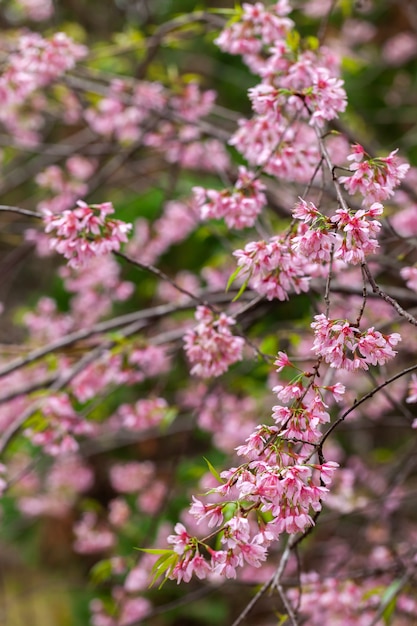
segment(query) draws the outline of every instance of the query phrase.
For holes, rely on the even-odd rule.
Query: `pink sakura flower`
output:
[[[89,206],[84,201],[77,201],[77,208],[71,211],[67,210],[57,216],[48,211],[44,211],[45,232],[53,235],[50,241],[50,247],[63,255],[67,259],[69,267],[78,267],[84,265],[88,260],[97,255],[106,254],[120,249],[120,244],[127,241],[127,234],[132,226],[119,220],[108,219],[108,215],[114,212],[113,205],[109,202]]]
[[[83,514],[82,518],[74,526],[74,536],[75,534],[74,550],[79,553],[84,554],[94,554],[98,552],[104,552],[113,547],[115,543],[115,535],[105,525],[98,522],[96,514],[92,512],[88,512]]]
[[[331,220],[343,234],[343,239],[341,244],[337,248],[335,254],[336,258],[340,258],[347,263],[357,264],[363,261],[367,255],[372,254],[377,250],[379,244],[375,237],[379,234],[381,223],[373,218],[381,216],[383,212],[383,206],[379,203],[375,201],[368,209],[364,210],[352,211],[344,209],[337,209]]]
[[[365,206],[369,206],[376,202],[380,202],[392,196],[395,188],[399,185],[407,173],[410,166],[406,163],[402,163],[396,155],[399,150],[395,150],[386,157],[380,157],[370,158],[361,146],[353,146],[353,152],[348,158],[351,162],[349,169],[354,173],[350,176],[345,176],[339,177],[339,182],[343,184],[346,190],[351,194],[358,192],[364,197],[363,202]]]
[[[312,349],[317,356],[322,356],[331,367],[344,369],[351,371],[359,368],[367,370],[369,365],[383,365],[397,353],[392,349],[401,339],[400,334],[383,335],[372,327],[362,333],[358,328],[349,325],[348,320],[330,320],[322,314],[314,317],[315,321],[311,325],[315,333],[315,339]]]
[[[149,613],[151,609],[151,605],[149,601],[141,596],[136,598],[126,598],[121,601],[120,606],[120,614],[117,622],[117,626],[128,626],[131,624],[136,624],[144,619]]]
[[[193,496],[192,497],[193,502],[189,510],[190,514],[197,518],[198,525],[203,519],[207,518],[209,528],[220,525],[223,519],[223,506],[216,504],[205,504]]]
[[[400,270],[400,275],[406,282],[407,287],[413,291],[417,292],[417,267],[405,267]]]
[[[254,174],[250,173],[245,167],[240,166],[238,179],[232,191],[226,190],[222,191],[208,190],[196,186],[193,190],[197,205],[200,210],[202,219],[207,219],[212,218],[217,219],[224,218],[229,228],[241,229],[253,225],[258,215],[266,204],[266,197],[264,193],[265,187],[260,181],[255,179]]]
[[[177,523],[174,528],[175,534],[174,536],[173,534],[168,536],[167,541],[170,544],[174,546],[173,548],[176,553],[180,555],[183,555],[186,549],[191,545],[190,542],[192,538],[188,533],[184,525],[180,523]]]
[[[92,435],[95,429],[92,423],[88,422],[80,415],[76,413],[67,394],[63,393],[57,393],[48,397],[44,402],[42,406],[42,412],[46,419],[46,424],[43,430],[38,430],[34,431],[29,428],[26,432],[33,444],[41,446],[45,452],[53,456],[56,456],[67,453],[73,453],[77,451],[79,447],[78,443],[75,437],[79,435]]]
[[[281,0],[267,9],[262,2],[257,2],[253,5],[244,2],[242,6],[243,11],[239,21],[235,22],[223,30],[215,42],[223,51],[238,55],[255,55],[261,52],[264,45],[271,45],[277,40],[285,39],[286,35],[293,26],[292,20],[286,17],[290,9],[286,0]]]
[[[127,463],[119,463],[112,466],[110,470],[110,481],[113,488],[120,493],[134,493],[140,490],[147,485],[153,476],[154,472],[153,464],[149,461],[141,462],[136,462],[132,461]]]
[[[193,365],[190,373],[205,378],[221,376],[231,364],[242,359],[242,353],[245,339],[233,335],[230,331],[230,327],[236,322],[222,312],[216,320],[211,310],[204,306],[198,306],[195,317],[199,323],[195,328],[187,331],[184,336],[185,350],[188,358]]]
[[[249,278],[249,283],[253,289],[270,300],[276,298],[280,300],[287,300],[291,291],[298,293],[309,291],[309,278],[306,272],[306,261],[292,249],[291,242],[288,237],[273,237],[268,243],[264,241],[252,242],[246,245],[245,250],[236,250],[233,254],[238,260],[238,265]]]
[[[283,369],[285,367],[294,367],[290,360],[288,356],[285,352],[279,351],[276,359],[273,364],[277,366],[277,373],[280,373]]]
[[[223,550],[218,550],[216,551],[212,551],[211,556],[211,566],[213,573],[226,578],[236,578],[236,568],[241,565],[241,561],[238,555],[234,554],[232,550],[225,551]]]

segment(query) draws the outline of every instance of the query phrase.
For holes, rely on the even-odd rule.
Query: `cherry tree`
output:
[[[411,4],[293,1],[219,3],[175,15],[161,3],[118,2],[97,17],[97,29],[90,29],[90,13],[72,15],[72,3],[9,0],[4,6],[0,83],[3,176],[0,181],[5,238],[4,275],[21,266],[23,289],[11,275],[1,298],[5,329],[0,366],[3,388],[0,398],[0,485],[4,524],[11,545],[19,545],[22,523],[28,545],[53,520],[50,552],[65,553],[60,565],[76,564],[78,580],[90,580],[89,617],[75,618],[93,626],[122,626],[165,623],[274,624],[412,625],[417,619],[414,485],[417,384],[415,340],[417,197],[411,122],[396,122],[388,133],[381,120],[407,102],[417,56],[415,11]],[[396,26],[382,42],[380,24],[389,15],[408,19],[410,27]],[[23,290],[31,294],[22,306]]]

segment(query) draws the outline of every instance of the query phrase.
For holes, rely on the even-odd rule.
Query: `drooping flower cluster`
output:
[[[0,98],[2,105],[0,112],[0,120],[16,140],[24,144],[37,142],[37,130],[42,124],[41,112],[45,107],[45,97],[37,91],[43,89],[69,70],[73,68],[77,61],[85,57],[88,50],[83,46],[75,43],[69,36],[62,32],[54,34],[50,39],[43,38],[39,33],[28,32],[20,36],[17,45],[16,51],[9,55],[8,62],[5,70],[0,77]],[[23,108],[30,101],[30,116]]]
[[[258,180],[244,167],[240,165],[238,178],[232,191],[228,190],[219,191],[212,189],[204,189],[201,187],[194,187],[193,190],[202,219],[224,219],[228,227],[239,229],[252,226],[265,205],[266,205],[265,186]]]
[[[82,435],[89,436],[94,433],[94,427],[92,423],[87,421],[75,411],[68,395],[64,393],[58,393],[48,397],[42,405],[42,413],[45,419],[45,425],[41,422],[40,427],[35,430],[30,428],[26,430],[26,434],[35,445],[41,446],[46,453],[52,456],[57,456],[63,454],[76,452],[79,447],[76,437]]]
[[[259,568],[267,556],[268,548],[284,531],[291,534],[301,532],[314,523],[310,511],[320,511],[322,499],[328,491],[327,487],[338,464],[330,462],[321,465],[288,463],[287,467],[280,462],[272,465],[262,461],[253,461],[239,467],[222,472],[221,477],[226,482],[210,491],[219,494],[228,502],[207,504],[195,498],[189,512],[199,521],[205,520],[211,528],[217,527],[224,549],[212,549],[205,539],[200,540],[189,535],[183,524],[176,524],[175,534],[167,538],[178,557],[167,572],[168,576],[178,582],[190,580],[193,574],[200,578],[215,574],[229,578],[236,578],[236,570],[246,564]],[[233,503],[234,515],[223,524],[225,509]],[[249,517],[251,511],[258,511],[256,519]],[[265,521],[263,513],[271,517],[270,521]]]
[[[132,226],[119,220],[108,218],[115,210],[110,202],[99,204],[88,205],[82,201],[78,201],[77,206],[74,210],[67,210],[58,215],[53,214],[49,211],[44,211],[45,232],[53,234],[50,240],[50,247],[68,259],[68,265],[75,268],[82,266],[90,259],[98,255],[103,255],[120,249],[120,244],[127,241],[127,233],[131,230]]]
[[[348,193],[352,195],[358,192],[363,196],[363,205],[369,206],[376,202],[380,202],[392,196],[395,188],[399,185],[407,173],[410,166],[406,163],[402,162],[396,155],[399,150],[394,150],[386,157],[377,157],[371,158],[360,144],[352,145],[353,151],[347,158],[351,163],[349,168],[353,173],[352,175],[339,177],[339,182],[343,184]]]
[[[347,320],[331,320],[322,314],[314,317],[315,321],[311,325],[314,330],[315,338],[312,349],[317,356],[321,356],[332,367],[351,371],[358,369],[368,370],[369,365],[383,365],[398,353],[393,349],[402,338],[397,332],[386,336],[372,327],[362,332],[356,326],[352,326]]]
[[[379,245],[376,238],[381,228],[381,223],[377,219],[383,214],[383,206],[379,203],[374,203],[368,208],[355,211],[347,208],[336,209],[334,216],[328,217],[322,214],[313,203],[300,199],[293,211],[293,217],[300,221],[297,234],[293,239],[293,249],[304,256],[311,262],[329,262],[333,250],[334,259],[339,259],[348,264],[357,264],[363,262],[366,256],[375,253]]]
[[[230,365],[242,359],[242,353],[245,339],[233,335],[229,328],[236,323],[232,318],[223,313],[216,318],[210,309],[205,306],[198,306],[196,312],[195,317],[198,322],[197,326],[187,331],[184,336],[185,350],[188,358],[192,365],[191,374],[205,378],[216,377],[226,372]]]
[[[291,238],[283,236],[274,236],[268,242],[262,241],[248,243],[243,250],[236,250],[233,254],[238,260],[238,266],[252,288],[260,294],[265,295],[268,300],[276,298],[283,301],[288,299],[291,292],[299,293],[309,291],[309,277],[307,273],[305,259],[295,253],[291,243]]]

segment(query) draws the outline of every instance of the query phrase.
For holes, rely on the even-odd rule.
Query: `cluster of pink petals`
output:
[[[381,216],[383,212],[383,207],[380,203],[376,202],[370,205],[368,209],[354,211],[346,209],[340,209],[336,210],[335,215],[331,217],[331,222],[337,226],[343,237],[335,252],[335,257],[340,259],[347,263],[355,264],[363,262],[366,256],[374,253],[379,245],[376,239],[381,227],[381,222],[372,218]]]
[[[85,119],[97,134],[107,137],[113,136],[122,143],[130,143],[136,141],[140,136],[142,126],[152,111],[161,111],[167,102],[163,87],[160,83],[153,83],[145,81],[139,83],[131,93],[128,83],[119,79],[111,82],[107,96],[101,99],[95,108],[91,107],[85,113]]]
[[[361,209],[356,211],[346,208],[337,209],[332,217],[327,217],[321,214],[313,202],[308,202],[300,198],[293,211],[293,217],[300,221],[296,235],[292,240],[293,249],[296,253],[304,256],[311,262],[329,262],[332,252],[335,258],[349,264],[357,264],[363,262],[368,255],[375,253],[379,245],[377,239],[381,226],[379,219],[383,212],[383,206],[376,202],[366,209]]]
[[[417,267],[413,266],[408,266],[401,269],[400,272],[401,277],[405,280],[408,288],[416,292],[417,292]]]
[[[146,599],[142,597],[128,597],[120,586],[114,590],[114,600],[117,607],[117,614],[113,611],[109,612],[109,606],[101,600],[96,598],[90,603],[91,621],[91,626],[127,626],[137,624],[147,617],[151,610],[151,603]]]
[[[262,52],[265,45],[273,45],[275,41],[284,39],[295,23],[286,16],[291,11],[287,0],[280,0],[267,8],[261,1],[253,4],[243,3],[240,19],[224,29],[214,42],[224,51],[236,55],[256,55]]]
[[[43,210],[47,209],[54,213],[59,213],[73,206],[77,199],[84,197],[88,190],[87,182],[97,168],[97,161],[83,157],[79,155],[74,155],[65,162],[65,168],[54,165],[48,167],[35,178],[37,184],[43,189],[52,194],[51,198],[45,199],[38,203],[38,209]]]
[[[160,425],[167,413],[168,409],[168,404],[164,398],[148,398],[139,400],[134,404],[124,404],[120,406],[114,420],[115,424],[115,428],[119,429],[121,427],[130,431],[140,431],[149,429]]]
[[[43,21],[49,19],[53,15],[54,11],[53,0],[17,0],[17,4],[20,9],[24,12],[28,19],[35,21]]]
[[[150,461],[140,462],[130,461],[132,462],[114,464],[110,470],[110,481],[113,488],[119,493],[133,493],[138,491],[145,487],[153,475],[154,473],[154,466]]]
[[[238,495],[236,503],[236,513],[223,525],[223,508],[229,504],[205,504],[194,497],[190,512],[199,522],[204,519],[208,520],[209,527],[221,526],[221,542],[226,548],[215,550],[203,543],[205,550],[211,556],[209,560],[201,555],[198,540],[190,535],[184,525],[179,523],[175,527],[175,534],[168,537],[168,541],[173,547],[179,558],[175,566],[166,574],[174,580],[188,582],[194,574],[199,578],[215,575],[231,578],[236,577],[236,569],[246,564],[259,568],[267,557],[268,546],[284,532],[294,534],[303,531],[314,523],[309,510],[317,511],[321,510],[321,501],[329,489],[325,486],[330,483],[338,464],[330,462],[319,465],[295,465],[284,467],[269,465],[262,461],[254,461],[221,474],[226,483],[212,490],[226,496],[232,488]],[[241,506],[243,511],[245,506],[258,509],[264,513],[268,512],[272,517],[270,521],[251,525],[247,515],[238,514]]]
[[[84,201],[78,201],[75,210],[67,210],[57,216],[49,211],[44,211],[45,232],[52,234],[50,241],[50,247],[68,259],[68,266],[78,268],[94,257],[120,250],[120,244],[127,241],[127,233],[131,230],[132,226],[119,220],[107,218],[114,212],[113,205],[109,202],[89,206]]]
[[[77,44],[64,33],[56,33],[49,39],[45,39],[39,33],[27,32],[20,36],[15,51],[9,55],[6,67],[0,78],[0,100],[2,104],[0,112],[0,120],[17,143],[24,145],[36,144],[38,140],[38,130],[43,122],[43,113],[46,101],[43,91],[45,87],[60,77],[67,71],[73,68],[76,62],[87,55],[87,49],[83,46]]]
[[[278,121],[271,116],[265,115],[258,115],[249,120],[239,120],[238,128],[232,137],[229,143],[237,149],[247,160],[251,166],[262,166],[265,172],[274,176],[291,181],[306,182],[311,178],[320,156],[313,128],[302,122],[294,122],[290,126],[285,118]]]
[[[317,443],[321,436],[320,425],[330,421],[330,416],[323,401],[322,396],[319,389],[312,387],[306,389],[301,383],[275,386],[273,390],[281,401],[286,403],[290,402],[290,406],[277,405],[273,407],[273,412],[272,416],[279,429],[279,435],[284,438],[307,443]]]
[[[363,197],[364,206],[368,206],[375,202],[380,202],[392,196],[395,188],[399,185],[406,175],[409,169],[409,164],[401,162],[396,154],[399,150],[395,150],[386,157],[377,157],[371,158],[360,144],[356,144],[352,146],[353,152],[347,157],[351,163],[349,168],[353,173],[352,175],[339,177],[339,182],[343,184],[346,190],[351,194],[360,193]]]
[[[73,547],[76,552],[83,554],[93,554],[107,551],[115,545],[116,539],[114,533],[108,529],[105,525],[100,523],[95,512],[86,512],[79,521],[75,524],[73,528],[75,539]]]
[[[236,321],[222,312],[217,318],[207,306],[198,306],[196,312],[195,317],[198,322],[197,326],[187,331],[184,336],[185,350],[189,360],[192,365],[191,374],[204,378],[217,377],[227,371],[230,365],[242,359],[244,341],[243,337],[236,337],[231,333],[230,328]]]
[[[288,299],[291,292],[299,293],[309,291],[309,280],[306,259],[295,252],[291,244],[291,237],[277,236],[271,238],[269,242],[261,241],[248,243],[243,250],[236,250],[233,254],[238,260],[238,267],[241,268],[241,272],[249,281],[250,286],[261,295],[265,295],[268,300],[277,299],[282,301]]]
[[[18,500],[19,509],[25,516],[34,517],[45,515],[52,517],[65,517],[70,511],[79,495],[89,490],[92,486],[94,481],[93,472],[78,455],[72,454],[71,455],[57,456],[46,478],[43,487],[37,483],[36,478],[32,477],[32,485],[24,487],[23,494]]]
[[[64,393],[60,393],[49,396],[44,402],[42,406],[42,413],[45,417],[47,421],[47,425],[41,430],[33,430],[30,428],[26,430],[26,434],[30,437],[31,442],[35,445],[41,446],[46,453],[52,456],[77,452],[79,445],[75,437],[82,435],[89,436],[94,433],[94,426],[85,420],[85,418],[75,412],[68,395]]]
[[[194,195],[203,220],[210,219],[219,219],[224,218],[226,223],[229,228],[241,229],[247,227],[253,226],[257,217],[260,213],[266,204],[266,197],[264,193],[265,187],[260,181],[256,179],[254,174],[248,171],[244,166],[240,166],[238,178],[233,190],[226,190],[220,191],[198,187],[193,188]]]
[[[330,320],[323,313],[314,317],[315,321],[311,325],[314,330],[315,337],[312,349],[317,356],[321,356],[332,367],[352,371],[358,369],[368,370],[369,365],[383,365],[398,353],[392,348],[402,339],[398,333],[385,335],[371,327],[364,331],[360,331],[356,326],[351,326],[347,320]]]
[[[133,283],[122,280],[120,276],[121,270],[120,264],[111,256],[93,257],[81,267],[76,268],[64,266],[59,269],[59,274],[63,280],[65,288],[68,292],[74,294],[70,302],[72,315],[78,325],[82,324],[86,326],[91,325],[110,313],[114,302],[126,301],[132,294],[134,289]]]

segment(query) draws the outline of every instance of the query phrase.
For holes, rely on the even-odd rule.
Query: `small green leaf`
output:
[[[106,559],[100,561],[94,565],[90,572],[91,578],[94,584],[99,584],[109,579],[112,573],[112,564],[110,559]]]
[[[172,554],[174,550],[170,549],[163,549],[143,548],[135,548],[136,550],[150,554],[160,555],[165,554]]]
[[[210,462],[207,458],[203,457],[208,466],[208,468],[210,472],[216,479],[219,483],[223,483],[223,481],[218,472]]]
[[[230,288],[232,284],[241,271],[243,269],[239,265],[229,278],[226,288],[226,292],[229,291]]]
[[[240,288],[236,296],[233,298],[232,302],[233,302],[237,301],[246,289],[247,286],[249,281],[249,276],[244,282]]]

